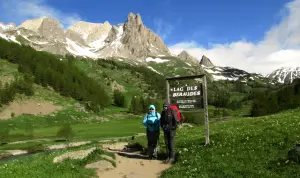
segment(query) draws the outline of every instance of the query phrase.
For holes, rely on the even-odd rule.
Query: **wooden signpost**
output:
[[[206,75],[204,74],[202,75],[186,76],[167,78],[166,80],[166,84],[167,92],[166,90],[167,98],[167,99],[169,103],[178,105],[180,112],[184,113],[185,112],[197,113],[202,112],[204,111],[205,127],[206,145],[209,144],[209,124],[208,115],[207,92],[207,88]],[[178,82],[183,80],[194,80],[195,82],[190,82],[187,84],[180,84],[177,86],[172,86],[170,87],[169,81],[174,81]],[[184,111],[184,109],[188,109],[190,111]],[[197,78],[200,82],[196,83]]]

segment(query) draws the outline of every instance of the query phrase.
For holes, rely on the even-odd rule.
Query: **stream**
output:
[[[2,163],[13,160],[27,157],[38,153],[50,152],[57,151],[55,150],[40,150],[38,151],[32,152],[21,154],[16,155],[12,155],[12,154],[6,157],[2,158],[0,158],[0,163]]]

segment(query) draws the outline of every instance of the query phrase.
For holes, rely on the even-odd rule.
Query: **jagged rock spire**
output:
[[[211,62],[209,58],[204,55],[203,55],[200,62],[200,65],[202,65],[206,67],[214,67],[213,63]]]

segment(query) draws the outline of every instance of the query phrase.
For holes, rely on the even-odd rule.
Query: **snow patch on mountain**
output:
[[[2,38],[6,40],[11,41],[16,43],[21,44],[21,43],[17,41],[15,36],[12,36],[8,37],[8,36],[1,33],[0,34],[0,38]]]
[[[0,37],[6,40],[8,40],[10,39],[6,37],[6,35],[0,33]]]
[[[213,79],[217,81],[220,80],[228,80],[235,81],[243,78],[247,78],[250,74],[245,71],[239,69],[228,67],[216,67],[218,66],[211,67],[207,67],[203,65],[202,64],[202,68],[213,77]]]
[[[121,40],[122,36],[124,32],[123,29],[123,25],[120,25],[116,27],[117,31],[116,40],[113,41],[111,45],[112,45],[112,46],[115,50],[116,53],[117,51],[117,49],[122,45]]]
[[[150,66],[148,66],[146,67],[157,73],[161,75],[162,75],[162,74]]]
[[[219,75],[212,75],[214,79],[214,80],[218,81],[219,80],[238,80],[238,78],[236,77],[231,78],[233,77],[227,77]]]
[[[151,62],[162,63],[167,62],[170,60],[158,58],[147,57],[146,60],[146,62]]]
[[[5,24],[0,22],[0,31],[3,30],[3,31],[15,29],[16,28],[14,24],[10,24],[6,25]]]
[[[208,68],[206,68],[205,71],[211,74],[221,74],[221,72],[217,70],[212,70]]]
[[[98,56],[94,53],[90,51],[90,48],[82,47],[75,42],[67,38],[66,37],[67,43],[67,47],[66,47],[69,52],[75,55],[82,56],[90,57],[91,58],[97,58]]]
[[[93,48],[100,48],[104,47],[105,43],[105,39],[107,38],[107,35],[103,35],[99,37],[99,39],[95,41],[88,44],[90,46]]]
[[[21,43],[17,41],[15,36],[11,36],[9,39],[14,42],[20,44],[21,44]]]
[[[188,66],[192,66],[192,65],[186,62],[185,62]]]

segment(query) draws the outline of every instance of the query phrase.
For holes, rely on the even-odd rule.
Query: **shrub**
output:
[[[241,108],[242,106],[242,101],[241,100],[233,99],[234,100],[230,101],[229,106],[229,108],[233,110],[237,110]]]
[[[228,109],[222,109],[222,116],[225,117],[230,116],[230,113]]]
[[[187,123],[191,123],[195,124],[204,125],[205,122],[204,117],[204,113],[183,113],[183,114],[185,118],[184,122]]]
[[[32,137],[33,137],[33,125],[32,124],[28,122],[27,124],[26,122],[25,129],[25,136]]]
[[[219,108],[215,108],[213,111],[213,117],[218,117],[222,115],[221,110]]]
[[[0,143],[7,143],[8,142],[9,132],[9,128],[3,127],[5,128],[1,128],[0,131]]]
[[[115,105],[119,107],[126,107],[126,104],[124,92],[123,94],[122,92],[118,90],[114,90],[113,96]]]
[[[131,100],[131,102],[130,106],[129,111],[134,114],[138,114],[139,112],[139,100],[137,96],[133,96]]]
[[[59,129],[57,133],[57,137],[62,137],[66,139],[68,141],[69,141],[73,138],[74,134],[71,126],[69,125],[71,124],[66,123],[68,124],[65,124]]]

